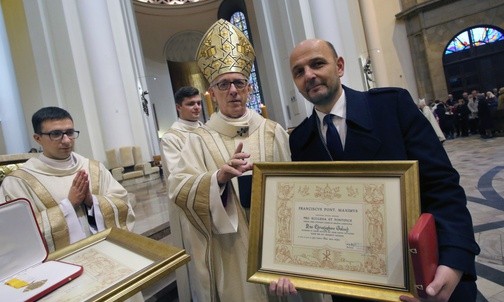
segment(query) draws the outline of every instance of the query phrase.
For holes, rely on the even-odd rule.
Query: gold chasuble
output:
[[[237,179],[233,178],[225,187],[219,187],[216,178],[216,171],[232,157],[238,143],[243,142],[243,151],[250,154],[249,162],[280,161],[290,161],[287,132],[278,124],[265,119],[254,111],[248,110],[245,116],[236,122],[229,121],[220,113],[213,114],[207,125],[197,129],[190,134],[182,151],[180,163],[170,176],[168,181],[170,198],[182,209],[180,218],[184,236],[184,246],[192,257],[189,265],[191,290],[194,301],[268,301],[268,296],[265,286],[246,282],[246,269],[248,245],[248,231],[247,210],[240,205]],[[226,206],[223,205],[221,194],[225,195]]]

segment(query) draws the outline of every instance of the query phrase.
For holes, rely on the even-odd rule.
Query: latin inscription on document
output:
[[[385,212],[385,185],[381,183],[336,183],[277,182],[277,187],[274,259],[274,263],[298,266],[315,267],[380,276],[387,276],[387,238],[384,230]]]

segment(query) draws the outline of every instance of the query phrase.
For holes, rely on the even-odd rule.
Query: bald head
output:
[[[328,41],[320,39],[308,39],[301,42],[297,45],[295,47],[291,53],[290,60],[291,66],[292,68],[292,57],[297,55],[296,52],[305,48],[318,48],[322,47],[323,48],[326,46],[336,60],[338,57],[337,53],[333,44]]]
[[[339,98],[342,90],[340,79],[344,73],[344,62],[343,58],[339,57],[333,45],[327,41],[316,39],[310,39],[301,42],[294,48],[290,56],[290,66],[293,79],[299,91],[306,99],[314,104],[317,109],[323,112],[329,112]]]

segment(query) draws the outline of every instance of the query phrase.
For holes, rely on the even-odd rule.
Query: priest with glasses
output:
[[[58,107],[44,107],[36,112],[32,117],[32,121],[34,132],[33,138],[42,147],[43,152],[24,163],[21,168],[12,172],[4,179],[0,188],[0,203],[20,198],[25,198],[30,202],[35,214],[36,219],[47,245],[49,252],[53,252],[105,229],[115,227],[132,230],[135,217],[126,191],[112,176],[105,166],[97,161],[86,158],[74,152],[74,144],[79,135],[79,131],[75,130],[72,116],[65,110]]]

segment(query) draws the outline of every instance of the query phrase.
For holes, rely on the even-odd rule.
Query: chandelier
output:
[[[206,0],[138,0],[136,1],[152,4],[173,5],[180,5],[188,3],[193,3],[202,2]]]

